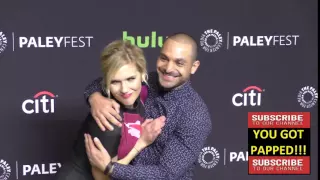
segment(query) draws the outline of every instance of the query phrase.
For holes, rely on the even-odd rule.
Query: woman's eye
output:
[[[111,84],[115,84],[119,83],[119,81],[111,81]]]

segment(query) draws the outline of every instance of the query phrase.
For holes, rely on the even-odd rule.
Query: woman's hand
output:
[[[153,120],[152,119],[148,119],[144,121],[144,122],[141,126],[141,135],[138,141],[141,141],[145,146],[146,147],[153,143],[156,138],[158,137],[162,130],[165,124],[165,119],[167,119],[163,116]],[[138,150],[141,151],[141,150],[142,149]]]
[[[148,145],[152,144],[161,132],[161,128],[164,126],[165,122],[165,117],[163,116],[160,117],[154,120],[150,119],[145,120],[143,124],[141,126],[141,135],[139,139],[137,141],[135,145],[131,151],[122,159],[117,161],[117,163],[125,165],[127,165],[140,153],[142,149],[146,148]]]
[[[99,139],[95,137],[94,140],[94,142],[89,134],[85,134],[85,142],[86,152],[91,165],[96,167],[103,172],[108,164],[111,162],[111,158],[107,151],[103,146]]]

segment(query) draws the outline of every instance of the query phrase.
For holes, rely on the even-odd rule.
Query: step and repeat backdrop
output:
[[[300,1],[284,0],[280,1],[230,0],[219,1],[205,0],[119,1],[101,0],[91,1],[81,0],[63,1],[20,0],[16,1],[2,1],[0,7],[0,180],[53,180],[63,163],[68,158],[78,129],[89,111],[83,96],[85,86],[101,75],[99,65],[99,55],[103,47],[115,39],[126,39],[144,49],[147,58],[149,71],[155,71],[157,56],[167,35],[177,32],[185,32],[193,36],[199,44],[199,59],[201,63],[197,73],[192,76],[192,84],[207,104],[211,113],[213,128],[205,146],[199,154],[194,179],[199,180],[221,179],[226,180],[242,179],[251,180],[316,180],[318,175],[318,37],[317,0]],[[305,142],[293,141],[292,147],[296,153],[301,151],[310,161],[310,170],[300,172],[308,175],[248,175],[253,165],[249,165],[251,155],[267,155],[271,152],[283,150],[289,155],[290,148],[284,149],[277,144],[278,149],[273,147],[262,149],[258,148],[259,141],[253,137],[259,134],[259,129],[248,130],[252,113],[268,115],[280,112],[306,114],[308,118],[307,130],[295,130],[290,133],[282,127],[271,126],[260,134],[261,139],[271,137],[275,130],[292,139],[299,137],[299,133],[306,132]],[[300,119],[296,115],[292,121]]]

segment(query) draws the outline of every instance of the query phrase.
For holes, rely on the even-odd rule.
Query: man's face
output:
[[[159,77],[159,81],[162,87],[168,90],[178,87],[190,79],[190,75],[195,73],[199,65],[199,61],[193,62],[192,57],[192,46],[189,44],[183,44],[170,39],[167,39],[161,50],[160,55],[157,60],[157,70]]]

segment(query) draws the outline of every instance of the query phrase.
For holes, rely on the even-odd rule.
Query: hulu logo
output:
[[[126,40],[131,42],[131,43],[136,45],[141,48],[149,48],[147,47],[155,48],[160,47],[160,49],[163,45],[163,38],[164,37],[160,36],[157,37],[156,31],[152,31],[151,34],[151,36],[144,36],[146,37],[139,36],[135,37],[133,36],[129,36],[127,31],[123,31],[123,40]]]

